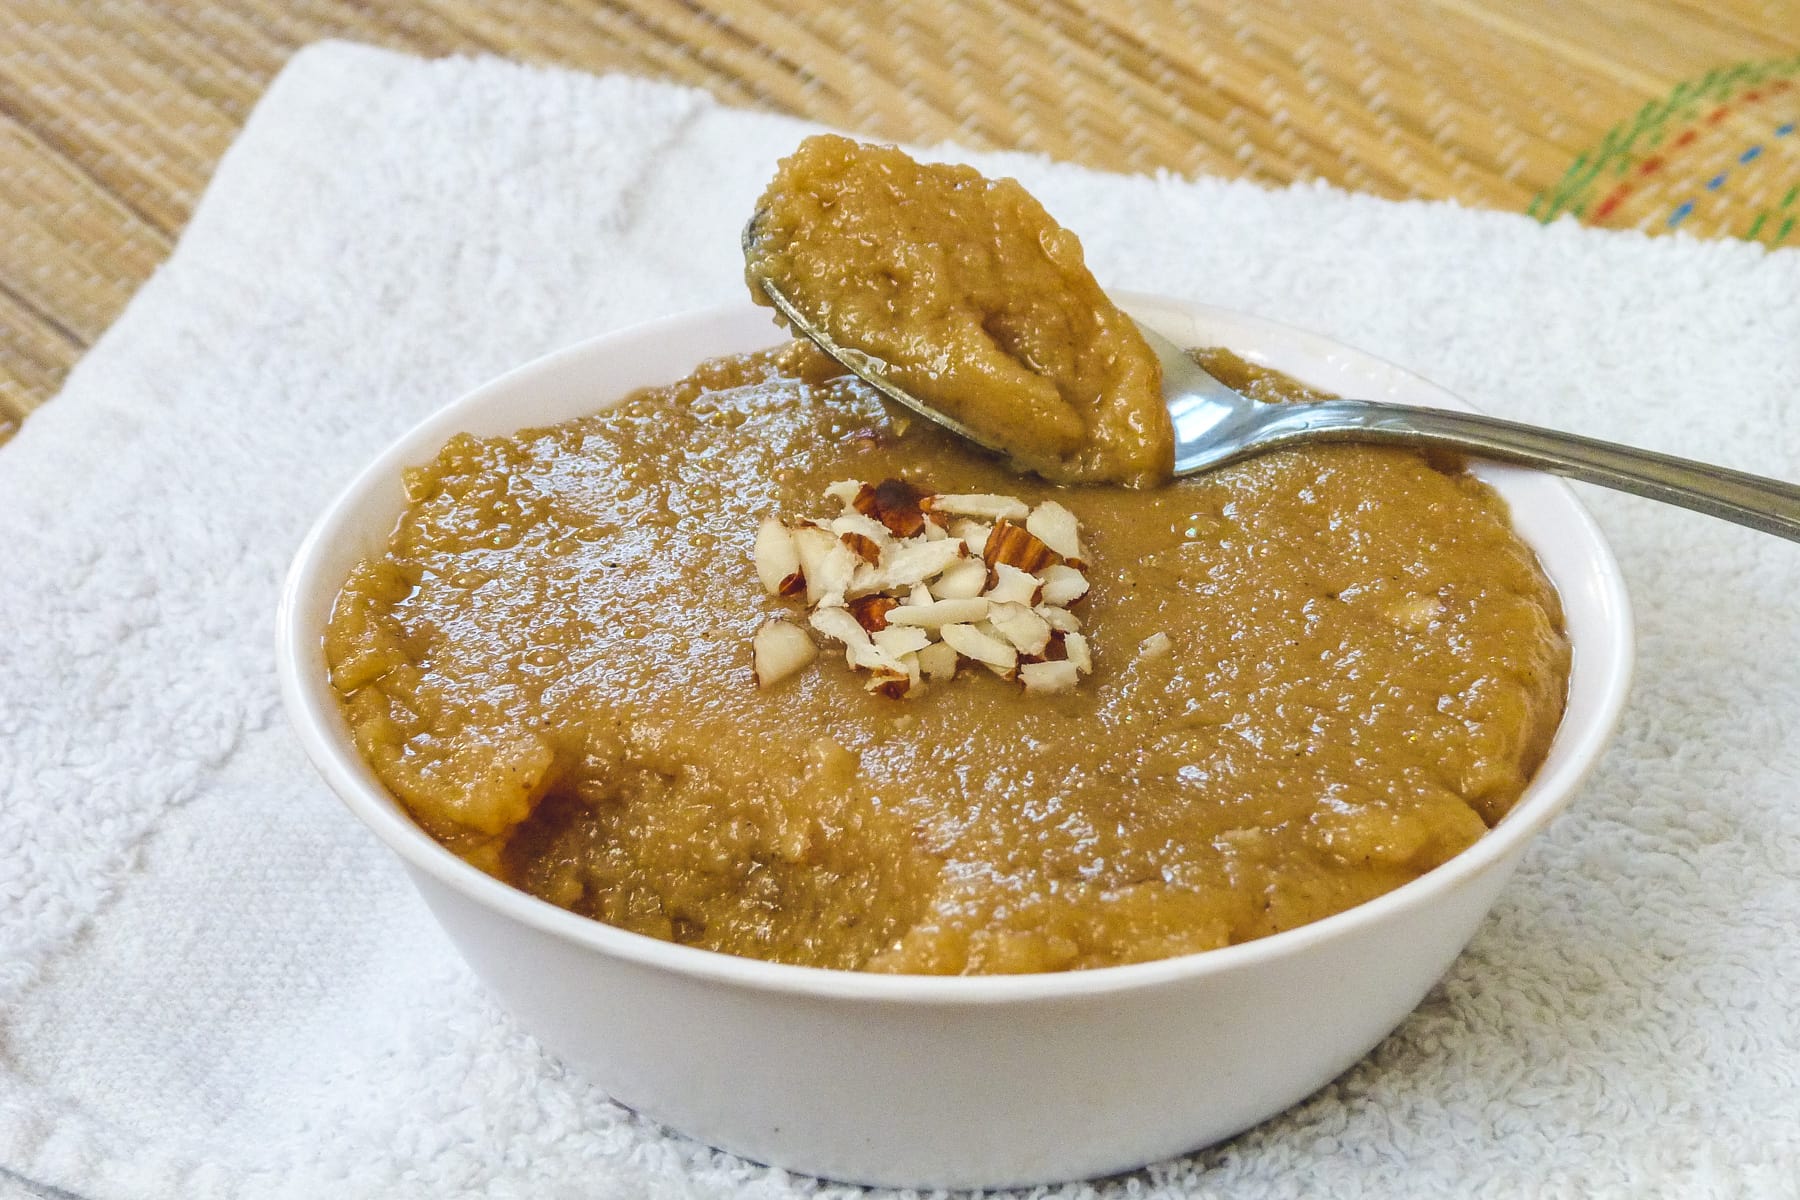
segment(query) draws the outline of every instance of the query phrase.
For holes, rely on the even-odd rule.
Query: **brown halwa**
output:
[[[809,137],[781,164],[758,204],[746,253],[746,277],[754,300],[767,304],[762,281],[771,282],[839,345],[870,354],[885,364],[883,377],[967,427],[1022,467],[1059,482],[1119,482],[1141,486],[1165,483],[1173,469],[1173,431],[1161,392],[1161,364],[1130,318],[1114,305],[1087,271],[1080,242],[1013,179],[988,180],[967,165],[919,164],[894,147],[868,145],[831,135]]]
[[[386,550],[355,569],[329,623],[326,658],[360,751],[425,830],[484,870],[549,901],[629,930],[734,954],[833,968],[933,973],[1046,971],[1133,962],[1242,942],[1334,913],[1401,885],[1464,849],[1513,806],[1559,721],[1569,658],[1556,595],[1485,484],[1406,451],[1339,445],[1283,452],[1157,490],[1067,489],[1025,477],[882,401],[811,352],[796,347],[704,364],[692,377],[592,416],[507,437],[457,437],[405,480],[410,499]],[[1091,555],[1092,590],[1076,607],[1093,648],[1094,673],[1069,693],[1025,697],[1018,683],[972,669],[910,701],[873,695],[835,652],[773,689],[751,682],[750,633],[793,606],[759,587],[750,548],[761,517],[815,512],[827,483],[891,478],[931,491],[1056,498],[1077,514]],[[1296,386],[1215,350],[1201,358],[1228,382],[1291,397]]]

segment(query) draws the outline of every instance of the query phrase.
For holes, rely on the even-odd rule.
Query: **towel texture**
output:
[[[742,295],[736,232],[772,165],[808,128],[666,86],[476,61],[426,63],[363,48],[324,44],[295,58],[230,152],[175,254],[0,460],[0,1192],[96,1197],[776,1197],[856,1193],[720,1155],[639,1119],[560,1067],[483,994],[385,853],[314,778],[282,723],[270,659],[274,598],[286,560],[315,513],[358,466],[419,417],[501,370],[586,335]],[[1643,501],[1586,491],[1633,584],[1640,624],[1640,674],[1619,741],[1584,795],[1536,846],[1467,954],[1413,1016],[1371,1056],[1316,1096],[1228,1144],[1120,1179],[1048,1191],[1059,1197],[1800,1194],[1800,546]],[[1232,306],[1329,333],[1419,370],[1493,413],[1800,478],[1800,251],[1581,230],[1437,204],[1391,204],[1315,186],[1272,192],[1220,181],[1112,177],[1024,156],[968,155],[985,170],[1017,175],[1082,236],[1103,283]]]

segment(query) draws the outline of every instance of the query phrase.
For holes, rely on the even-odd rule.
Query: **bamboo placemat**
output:
[[[614,0],[433,0],[388,6],[356,0],[104,0],[0,0],[0,435],[45,398],[170,248],[217,160],[273,74],[294,49],[323,37],[345,37],[423,53],[488,52],[593,70],[626,70],[703,86],[733,104],[800,114],[879,138],[1026,149],[1113,170],[1205,172],[1278,184],[1314,178],[1389,197],[1430,197],[1615,226],[1799,245],[1800,5],[1793,0],[1132,0],[1088,7],[1069,0]]]

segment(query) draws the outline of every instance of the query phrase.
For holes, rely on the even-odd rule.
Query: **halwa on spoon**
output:
[[[793,329],[890,399],[1052,481],[1147,486],[1305,442],[1346,441],[1439,448],[1530,467],[1668,502],[1800,542],[1800,485],[1626,446],[1473,414],[1349,399],[1276,404],[1253,400],[1209,375],[1180,347],[1125,315],[1105,296],[1085,267],[1080,246],[1015,180],[987,180],[967,166],[918,164],[898,150],[824,134],[808,139],[782,163],[742,235],[752,297],[775,308]]]

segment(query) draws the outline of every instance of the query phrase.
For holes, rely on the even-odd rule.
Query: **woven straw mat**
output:
[[[1277,184],[1314,178],[1389,197],[1431,197],[1617,227],[1800,245],[1800,3],[1795,0],[1394,0],[1137,0],[1091,5],[1023,0],[621,0],[607,5],[559,0],[436,0],[390,5],[354,0],[120,0],[76,6],[56,0],[0,0],[0,441],[58,382],[170,248],[217,160],[273,74],[298,46],[337,36],[433,55],[477,51],[595,70],[625,70],[705,87],[729,103],[802,115],[878,138],[1020,148],[1111,170],[1205,172]]]

